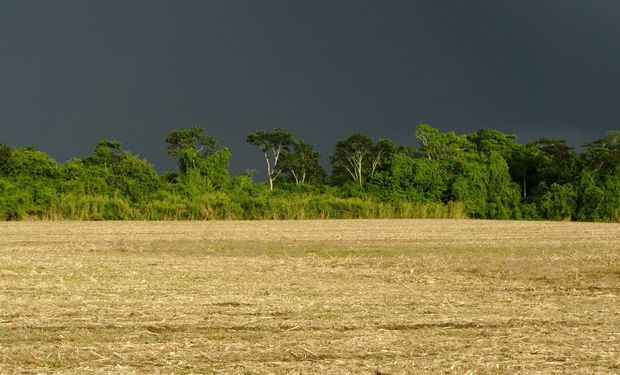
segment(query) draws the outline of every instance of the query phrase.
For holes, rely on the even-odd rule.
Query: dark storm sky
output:
[[[182,0],[1,0],[0,5],[0,142],[18,146],[33,144],[61,161],[90,153],[95,143],[102,138],[121,140],[125,148],[146,158],[160,170],[174,168],[174,162],[166,157],[163,139],[171,129],[201,125],[233,151],[232,172],[264,168],[257,150],[245,144],[245,137],[251,130],[287,127],[297,136],[316,145],[326,158],[336,140],[358,131],[413,145],[413,127],[422,122],[463,134],[485,126],[516,134],[523,143],[543,135],[566,139],[575,146],[604,135],[607,130],[617,129],[620,107],[620,0],[444,0],[407,1],[317,0],[299,1],[245,0],[200,1]]]

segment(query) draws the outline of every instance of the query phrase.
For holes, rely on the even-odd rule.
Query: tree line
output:
[[[526,144],[517,143],[515,136],[491,129],[482,129],[462,135],[421,124],[413,131],[418,147],[399,145],[388,139],[375,140],[361,132],[337,141],[329,159],[332,168],[329,174],[319,165],[320,155],[313,145],[297,138],[286,129],[258,130],[247,135],[247,142],[257,147],[257,156],[264,159],[266,182],[255,183],[250,172],[231,176],[228,169],[231,151],[200,127],[172,130],[166,138],[166,153],[177,160],[178,170],[159,175],[147,161],[123,149],[121,142],[109,140],[98,141],[90,155],[73,159],[61,164],[33,146],[18,148],[0,143],[0,218],[6,220],[36,219],[111,220],[136,219],[159,220],[194,219],[296,219],[331,218],[463,218],[604,221],[620,222],[620,131],[610,131],[602,138],[584,144],[580,153],[561,139],[540,138]]]

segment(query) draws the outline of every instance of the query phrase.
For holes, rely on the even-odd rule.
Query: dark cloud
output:
[[[425,1],[363,1],[359,0],[299,1],[178,1],[144,0],[71,1],[3,0],[0,7],[0,141],[15,145],[34,144],[61,160],[89,153],[97,139],[106,138],[119,139],[129,149],[153,161],[160,170],[175,166],[165,155],[163,140],[169,129],[202,124],[224,144],[233,148],[233,171],[263,167],[256,151],[244,143],[247,133],[258,128],[287,127],[300,137],[316,144],[326,156],[337,139],[359,130],[377,137],[390,137],[401,143],[413,143],[412,129],[421,122],[463,133],[487,126],[518,134],[524,142],[540,136],[565,137],[575,146],[601,136],[608,130],[617,128],[620,75],[620,2],[615,0]]]

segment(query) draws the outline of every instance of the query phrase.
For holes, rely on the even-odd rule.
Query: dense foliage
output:
[[[60,164],[35,147],[15,148],[0,143],[0,218],[5,220],[40,219],[112,220],[129,219],[263,219],[469,217],[473,218],[620,221],[620,131],[611,131],[603,138],[584,144],[582,152],[578,152],[563,140],[543,138],[526,144],[517,143],[514,136],[490,129],[482,129],[467,135],[444,132],[423,123],[414,130],[419,148],[408,145],[399,146],[387,139],[375,141],[365,134],[357,133],[336,142],[334,151],[329,157],[333,171],[329,176],[320,166],[318,153],[312,145],[296,138],[288,130],[257,131],[248,135],[247,142],[255,146],[266,162],[267,182],[257,183],[247,174],[229,176],[228,167],[231,150],[221,146],[200,127],[173,130],[166,139],[168,155],[177,159],[178,171],[158,175],[148,162],[123,149],[120,142],[101,140],[90,155]]]

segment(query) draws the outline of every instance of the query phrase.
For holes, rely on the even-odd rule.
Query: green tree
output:
[[[575,181],[578,169],[578,156],[573,147],[567,144],[565,140],[561,139],[552,139],[543,137],[527,144],[537,158],[537,168],[540,181],[550,185],[554,183],[563,184]]]
[[[225,187],[228,184],[230,177],[228,172],[229,162],[231,155],[231,151],[226,147],[224,147],[210,155],[206,160],[202,158],[198,159],[199,163],[195,169],[202,177],[207,187],[216,189]]]
[[[467,158],[462,164],[460,173],[453,177],[449,196],[454,200],[462,201],[469,215],[478,218],[508,219],[516,216],[520,201],[519,187],[511,180],[507,163],[498,152],[491,152],[488,157],[485,153]]]
[[[588,170],[582,170],[578,177],[577,194],[577,203],[578,211],[576,217],[580,220],[599,220],[605,217],[603,202],[605,195],[604,189],[600,187],[593,172]]]
[[[40,178],[54,179],[58,174],[58,163],[44,152],[38,150],[31,146],[23,148],[15,149],[11,153],[9,168],[9,175],[18,178],[29,180]]]
[[[544,193],[538,198],[538,207],[542,217],[553,220],[569,220],[575,217],[575,211],[577,195],[574,187],[571,183],[563,184],[554,183],[548,186],[543,182],[541,185],[541,189]]]
[[[474,145],[476,151],[480,154],[482,154],[488,157],[493,153],[497,153],[507,160],[511,157],[514,150],[517,146],[515,141],[516,137],[515,135],[508,135],[499,131],[491,129],[480,129],[475,132],[466,136],[467,140]]]
[[[47,212],[52,201],[55,197],[59,174],[58,163],[45,153],[30,146],[23,148],[15,148],[10,151],[10,156],[5,164],[7,171],[4,191],[5,195],[0,203],[0,211],[4,211],[3,216],[10,219],[19,219],[25,216],[36,216],[40,217]]]
[[[303,141],[298,140],[294,141],[290,150],[281,154],[280,167],[292,177],[296,185],[303,185],[308,181],[321,181],[324,179],[325,173],[319,164],[319,154],[312,145]]]
[[[465,153],[471,149],[470,144],[465,136],[457,136],[453,131],[443,132],[426,124],[419,124],[414,132],[420,146],[420,150],[423,156],[430,160],[437,161],[444,159],[462,159]]]
[[[601,204],[604,210],[601,214],[602,219],[608,220],[616,222],[620,222],[620,164],[616,166],[616,167],[614,172],[607,175],[601,187],[604,193],[603,200]]]
[[[529,197],[534,195],[536,188],[541,181],[539,167],[541,160],[537,151],[530,147],[526,147],[525,145],[517,144],[513,150],[510,157],[507,161],[509,165],[510,174],[513,180],[518,183],[521,189],[521,196],[523,201],[526,201]]]
[[[246,141],[250,144],[257,146],[263,154],[267,165],[267,174],[270,190],[273,190],[274,181],[280,176],[284,169],[278,164],[282,152],[289,151],[291,146],[295,140],[291,133],[285,129],[279,128],[271,132],[262,130],[259,130],[249,134]]]
[[[7,145],[0,143],[0,177],[4,176],[8,176],[11,168],[10,163],[11,165],[11,159],[13,151],[13,148]]]
[[[476,157],[475,147],[468,140],[466,136],[458,135],[450,131],[442,132],[426,124],[421,124],[415,129],[415,134],[420,147],[418,154],[419,157],[426,160],[431,164],[436,164],[433,168],[437,170],[440,175],[444,185],[448,186],[456,177],[462,173],[465,161],[469,158]],[[447,187],[444,191],[448,192]]]
[[[122,152],[121,150],[122,144],[118,141],[110,140],[106,140],[102,140],[97,143],[93,152],[90,156],[85,158],[84,162],[89,165],[100,165],[105,168],[109,165],[117,164],[120,161]]]
[[[585,151],[584,157],[590,169],[597,173],[607,174],[614,171],[617,166],[620,165],[620,131],[609,131],[606,136],[602,138],[589,143],[584,144]]]
[[[489,181],[487,190],[488,194],[487,203],[488,201],[488,217],[495,219],[505,219],[514,218],[516,211],[520,201],[519,187],[512,181],[506,161],[497,153],[492,153],[488,159]]]
[[[348,175],[362,188],[364,179],[364,168],[366,160],[371,154],[373,150],[373,140],[368,136],[362,133],[356,133],[346,138],[337,142],[334,153],[330,156],[330,160],[333,170],[333,174],[338,175]]]
[[[475,218],[487,218],[489,214],[488,206],[489,194],[489,165],[478,160],[468,160],[463,163],[462,172],[453,179],[450,189],[453,200],[460,201],[464,203],[468,216]]]
[[[188,129],[176,129],[171,131],[164,141],[167,143],[167,154],[172,157],[177,157],[179,168],[183,174],[190,168],[196,168],[199,158],[206,159],[214,153],[218,148],[216,138],[206,135],[204,127],[196,126]]]
[[[66,163],[62,169],[65,181],[62,190],[76,192],[83,194],[103,195],[109,197],[119,196],[133,202],[142,201],[157,189],[159,185],[159,179],[153,167],[148,162],[129,152],[122,150],[122,145],[119,141],[103,140],[97,143],[91,155],[81,159],[76,159]]]
[[[375,175],[381,168],[387,159],[389,159],[396,151],[397,153],[398,148],[394,142],[388,139],[379,139],[377,143],[372,146],[370,152],[370,179],[373,179]]]
[[[426,158],[415,157],[404,152],[396,152],[389,157],[386,161],[385,169],[376,176],[371,182],[370,190],[376,194],[380,194],[390,199],[394,199],[398,200],[402,199],[413,202],[417,202],[432,203],[441,202],[447,190],[448,181],[445,174],[441,168],[440,163]]]

